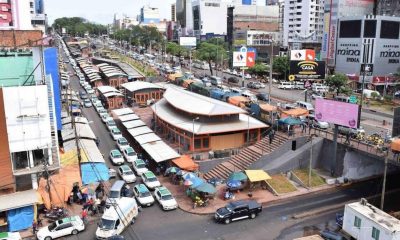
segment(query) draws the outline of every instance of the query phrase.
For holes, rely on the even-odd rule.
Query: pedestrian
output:
[[[88,212],[86,208],[83,208],[81,214],[82,220],[85,224],[86,222],[86,220]]]
[[[36,234],[37,230],[37,222],[34,220],[32,224],[32,229],[34,236]]]
[[[349,131],[346,135],[346,139],[345,144],[350,145],[350,136],[351,136]]]
[[[310,123],[308,124],[309,130],[309,134],[311,134],[312,127],[312,123]]]
[[[306,124],[304,123],[301,124],[302,132],[302,133],[306,132]]]

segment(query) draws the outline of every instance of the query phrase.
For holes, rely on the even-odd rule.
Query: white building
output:
[[[198,37],[206,35],[211,33],[215,35],[226,35],[227,29],[227,12],[228,2],[219,0],[194,0],[192,4],[193,4],[193,25],[194,35]]]
[[[160,13],[158,8],[147,6],[143,6],[140,11],[140,23],[142,24],[159,23],[160,21]]]
[[[324,4],[324,0],[285,0],[284,5],[284,17],[283,40],[283,46],[289,46],[295,49],[300,49],[304,47],[318,46],[322,42],[323,26]]]
[[[372,205],[368,203],[364,198],[359,202],[352,203],[350,204],[346,204],[344,212],[343,225],[343,230],[352,237],[356,239],[363,240],[367,239],[384,240],[400,240],[400,220],[393,217]]]
[[[124,16],[123,17],[118,19],[116,17],[114,20],[114,28],[117,29],[128,29],[132,26],[135,26],[139,24],[139,20],[138,22],[136,18],[135,18]]]
[[[0,23],[0,30],[41,30],[44,34],[46,29],[47,19],[46,15],[44,12],[43,1],[37,0],[38,1],[30,0],[4,0],[0,2],[0,16],[2,20]]]
[[[192,36],[193,34],[193,17],[192,0],[177,0],[176,3],[176,18],[178,25],[179,36]]]

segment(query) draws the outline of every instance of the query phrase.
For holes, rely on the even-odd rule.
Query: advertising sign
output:
[[[315,102],[315,117],[317,120],[335,124],[352,128],[357,128],[359,115],[359,105],[355,104],[336,101],[317,98]]]
[[[373,64],[361,64],[361,68],[360,73],[362,75],[368,76],[372,76],[373,70]]]
[[[13,15],[11,6],[11,2],[5,1],[0,1],[0,28],[3,27],[10,27],[14,26],[13,19]]]
[[[316,51],[307,49],[308,50],[291,50],[291,56],[290,60],[299,61],[314,61],[315,59],[315,52]]]
[[[192,47],[196,46],[196,37],[180,37],[179,44],[182,46]]]
[[[245,67],[246,65],[246,57],[247,53],[239,52],[233,52],[233,67]]]
[[[289,70],[290,76],[288,77],[294,80],[305,80],[320,79],[324,79],[325,77],[325,62],[323,61],[290,61],[290,72]]]
[[[253,67],[255,64],[255,53],[253,52],[247,52],[246,65],[248,67]]]

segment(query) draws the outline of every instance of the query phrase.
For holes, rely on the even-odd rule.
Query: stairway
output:
[[[262,140],[251,146],[245,148],[240,151],[240,153],[234,156],[228,161],[219,164],[211,170],[205,174],[204,178],[207,180],[212,178],[227,179],[229,175],[233,172],[238,171],[242,171],[246,169],[253,163],[257,161],[264,155],[266,155],[272,152],[288,141],[288,138],[286,134],[277,132],[273,141],[272,144],[269,144],[269,138],[267,137],[263,138]]]

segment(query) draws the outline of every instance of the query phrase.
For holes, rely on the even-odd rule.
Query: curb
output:
[[[200,213],[198,212],[192,211],[185,209],[178,205],[178,208],[184,212],[192,214],[205,216],[206,215],[212,215],[215,213],[213,212],[209,213],[209,212]]]

